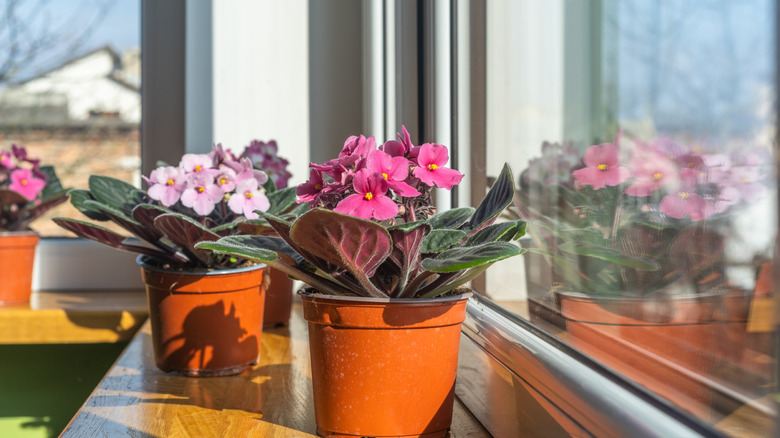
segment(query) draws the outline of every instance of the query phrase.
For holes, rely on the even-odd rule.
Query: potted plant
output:
[[[64,218],[54,218],[57,224],[79,236],[122,250],[140,253],[138,260],[147,291],[156,363],[161,370],[178,372],[191,376],[214,376],[235,374],[258,362],[263,321],[264,298],[268,276],[264,265],[230,256],[220,255],[194,247],[198,241],[211,241],[241,232],[237,226],[245,220],[259,218],[255,210],[282,214],[294,206],[294,189],[275,190],[275,185],[264,171],[256,169],[248,156],[237,157],[217,144],[209,154],[185,154],[176,167],[162,163],[144,179],[149,188],[145,191],[111,177],[94,175],[90,176],[88,190],[71,190],[69,194],[72,205],[94,221],[111,221],[129,232],[132,236],[125,236],[90,222]]]
[[[512,241],[524,234],[525,226],[523,219],[494,224],[501,211],[511,203],[514,188],[508,165],[478,208],[459,208],[437,213],[430,200],[433,187],[450,189],[461,181],[462,174],[446,167],[449,152],[445,146],[431,143],[414,146],[406,129],[397,141],[391,140],[378,147],[373,137],[350,136],[337,158],[322,164],[311,164],[310,179],[297,188],[299,200],[313,208],[291,222],[269,214],[261,214],[279,236],[231,236],[195,245],[199,248],[264,262],[308,284],[312,289],[302,292],[304,316],[308,322],[317,433],[326,436],[444,436],[451,421],[461,324],[470,292],[458,288],[498,261],[524,252]]]
[[[40,236],[30,228],[30,224],[46,212],[65,201],[67,191],[62,186],[52,166],[41,166],[39,159],[28,156],[25,148],[12,145],[10,150],[0,150],[0,265],[5,273],[0,290],[0,305],[9,305],[27,303],[30,298],[35,250]]]
[[[537,248],[528,251],[545,256],[553,272],[553,299],[545,302],[563,315],[569,343],[702,417],[708,412],[710,388],[691,375],[706,375],[712,362],[717,325],[726,293],[732,289],[724,274],[724,250],[731,212],[755,199],[764,189],[761,183],[766,174],[755,154],[726,155],[704,154],[684,149],[666,137],[647,141],[622,139],[619,132],[613,142],[589,147],[581,158],[570,145],[543,144],[543,157],[532,161],[520,178],[513,211],[529,223],[528,230]]]

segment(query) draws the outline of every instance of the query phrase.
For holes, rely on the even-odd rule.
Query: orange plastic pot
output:
[[[234,269],[203,272],[192,272],[165,270],[151,265],[148,258],[139,255],[137,261],[140,266],[147,293],[156,366],[162,371],[179,373],[189,376],[221,376],[237,374],[258,363],[262,331],[265,288],[263,280],[268,268],[264,265]]]
[[[39,235],[34,232],[5,232],[0,234],[0,264],[4,273],[2,283],[0,287],[0,306],[23,304],[29,302],[31,294],[32,277],[36,246],[39,241]]]
[[[340,297],[302,292],[304,317],[308,323],[311,358],[313,393],[317,433],[326,437],[444,437],[451,424],[461,327],[470,293],[438,299],[387,299]]]
[[[264,313],[264,328],[268,328],[288,325],[291,312],[293,295],[293,281],[283,272],[273,268],[269,268],[270,276],[270,281],[266,289],[266,293]]]
[[[703,419],[710,418],[712,395],[708,377],[717,355],[715,344],[721,322],[718,314],[723,302],[723,295],[714,293],[657,299],[641,298],[599,297],[576,293],[558,292],[570,344],[585,353],[673,403]]]

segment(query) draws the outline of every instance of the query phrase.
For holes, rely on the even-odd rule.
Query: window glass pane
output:
[[[140,0],[20,1],[5,1],[0,16],[0,149],[10,151],[11,145],[24,146],[29,155],[55,167],[57,174],[65,187],[86,188],[89,174],[110,175],[138,186],[140,182],[140,154],[139,127],[141,111],[140,96]],[[83,219],[81,214],[66,202],[32,223],[32,228],[45,236],[64,236],[68,234],[48,219],[55,216],[66,216]]]
[[[488,281],[487,290],[513,310],[634,381],[729,434],[750,429],[765,435],[773,425],[771,392],[773,381],[771,257],[774,251],[777,203],[774,163],[775,111],[775,3],[769,0],[723,1],[606,0],[590,2],[488,2],[488,139],[488,175],[496,175],[505,160],[513,166],[519,189],[515,214],[529,221],[529,236],[523,282],[516,262]]]

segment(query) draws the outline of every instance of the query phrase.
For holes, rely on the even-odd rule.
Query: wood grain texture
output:
[[[140,327],[148,315],[145,291],[107,291],[69,292],[34,292],[29,304],[0,307],[0,344],[93,343],[117,342],[130,340]]]
[[[188,378],[159,371],[154,365],[149,324],[145,324],[63,433],[62,437],[103,437],[123,436],[146,437],[220,437],[224,436],[291,437],[313,437],[315,433],[307,327],[298,301],[294,305],[289,327],[265,329],[262,336],[261,362],[255,367],[237,376],[213,378]],[[490,436],[460,403],[456,401],[451,437],[474,438]]]

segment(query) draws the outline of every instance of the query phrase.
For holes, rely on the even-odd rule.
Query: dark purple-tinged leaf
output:
[[[196,245],[199,250],[206,250],[221,254],[237,256],[261,262],[273,267],[308,284],[321,292],[339,295],[355,295],[353,292],[326,278],[320,277],[300,268],[293,258],[281,252],[285,247],[290,248],[281,239],[262,236],[235,235],[222,238],[215,242],[201,242]],[[279,242],[269,241],[268,239],[278,240]]]
[[[480,230],[469,238],[464,246],[473,246],[488,242],[503,241],[508,242],[519,238],[525,235],[526,229],[526,222],[522,220],[511,221],[493,224]]]
[[[245,220],[242,216],[233,221],[209,228],[212,232],[221,236],[224,237],[235,234],[239,224],[244,222]]]
[[[526,251],[516,245],[508,242],[491,242],[480,245],[471,247],[455,248],[441,252],[436,258],[429,258],[422,261],[422,266],[426,269],[430,271],[442,273],[460,271],[491,263],[521,254]]]
[[[274,230],[266,220],[262,219],[258,219],[254,220],[249,220],[242,222],[237,225],[242,234],[250,235],[265,236],[276,236],[276,232]]]
[[[212,265],[213,259],[210,253],[195,247],[198,242],[209,241],[216,241],[221,237],[212,232],[194,220],[186,216],[173,213],[168,213],[159,216],[154,220],[155,228],[162,233],[170,240],[181,247],[188,255],[192,255],[206,265]]]
[[[149,228],[154,228],[155,226],[154,220],[159,216],[165,214],[172,213],[174,212],[163,207],[150,204],[140,204],[133,209],[132,214],[132,218],[143,225]]]
[[[473,207],[461,207],[434,214],[427,221],[433,230],[440,229],[454,229],[459,227],[468,221],[470,217],[474,214],[475,210]]]
[[[514,184],[511,170],[507,164],[505,164],[498,178],[478,207],[469,221],[459,228],[472,233],[493,223],[500,213],[512,202],[514,195]]]
[[[137,205],[143,202],[144,192],[129,184],[114,178],[98,175],[91,175],[88,182],[89,190],[93,197],[102,203],[118,209],[122,211],[127,215],[131,215],[132,209]]]
[[[3,189],[0,192],[0,205],[25,204],[29,202],[25,197],[14,191]]]
[[[399,270],[396,276],[398,279],[396,284],[387,285],[388,289],[393,297],[400,297],[406,288],[410,278],[415,272],[420,260],[422,243],[425,236],[430,230],[430,226],[426,222],[419,221],[405,226],[393,227],[388,230],[391,236],[393,244],[392,250],[389,258],[385,265],[391,261],[397,266]]]
[[[445,250],[462,241],[466,236],[466,232],[460,230],[448,229],[436,229],[427,234],[423,240],[421,251],[427,254],[438,253]]]
[[[319,257],[311,252],[306,248],[296,243],[291,236],[291,224],[288,222],[276,216],[268,214],[262,212],[258,212],[259,216],[267,221],[276,233],[277,236],[281,238],[305,259],[324,272],[331,274],[336,270],[336,265],[331,264],[323,258]]]
[[[166,253],[159,250],[141,245],[136,245],[129,243],[133,240],[105,228],[87,222],[65,218],[54,218],[53,221],[63,228],[72,232],[80,237],[100,243],[122,250],[150,256],[161,260],[179,264],[183,261],[176,258],[171,254]]]
[[[332,264],[347,270],[358,280],[368,295],[380,297],[385,296],[370,280],[378,268],[391,253],[393,243],[390,235],[384,227],[371,221],[322,209],[314,209],[301,216],[291,227],[290,236],[298,247],[304,247],[312,254]]]
[[[154,244],[163,236],[162,233],[141,223],[126,215],[121,211],[117,209],[93,200],[88,200],[83,203],[87,207],[99,211],[108,217],[112,221],[137,237],[151,244]]]

